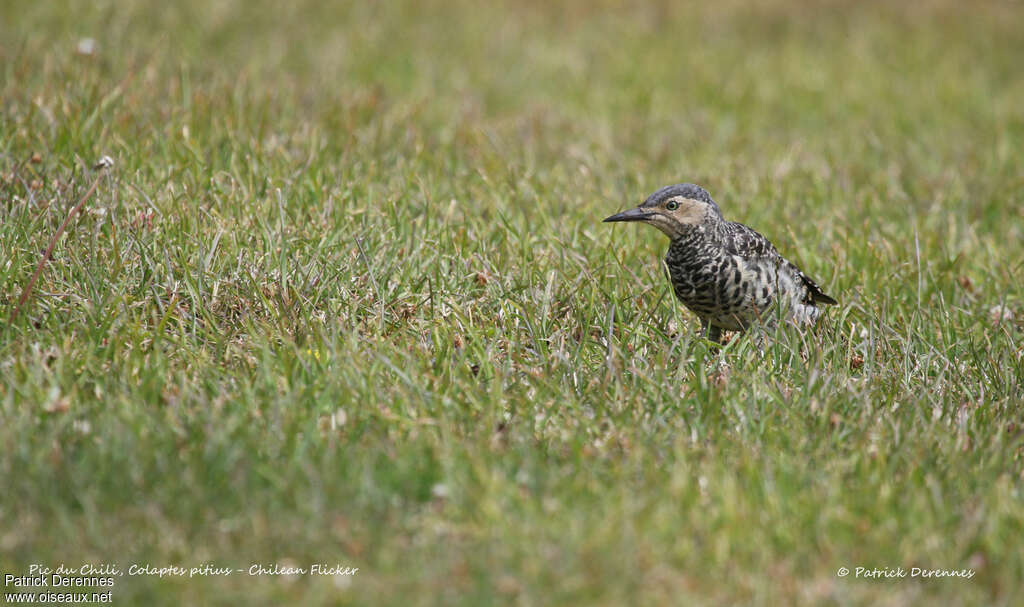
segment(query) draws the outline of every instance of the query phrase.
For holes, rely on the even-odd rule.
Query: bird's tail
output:
[[[808,303],[819,303],[833,305],[838,304],[837,300],[825,294],[821,288],[809,277],[802,272],[800,272],[800,278],[808,289],[810,302]]]

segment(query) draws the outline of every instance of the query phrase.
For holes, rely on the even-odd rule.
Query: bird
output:
[[[799,326],[813,325],[822,313],[820,304],[835,305],[837,301],[825,293],[818,284],[794,264],[783,257],[766,237],[743,224],[725,219],[719,207],[704,188],[691,182],[665,186],[652,194],[639,206],[608,217],[603,222],[641,222],[656,227],[671,240],[665,259],[674,295],[700,319],[702,335],[711,342],[722,343],[722,331],[745,331],[753,325],[773,326],[777,316]]]

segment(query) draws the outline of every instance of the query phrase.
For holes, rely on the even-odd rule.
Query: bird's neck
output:
[[[722,240],[721,227],[722,222],[703,221],[699,223],[683,226],[681,230],[671,239],[671,248],[687,248],[695,246],[703,246],[714,245]]]

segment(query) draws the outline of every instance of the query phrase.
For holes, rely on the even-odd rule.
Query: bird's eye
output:
[[[678,209],[679,203],[675,200],[670,200],[666,205],[666,209],[669,211],[674,211]]]

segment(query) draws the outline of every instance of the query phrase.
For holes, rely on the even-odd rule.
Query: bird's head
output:
[[[721,212],[706,190],[696,184],[684,183],[664,187],[653,193],[638,207],[607,217],[603,222],[638,221],[649,224],[659,229],[672,240],[694,226],[712,220],[721,219]]]

